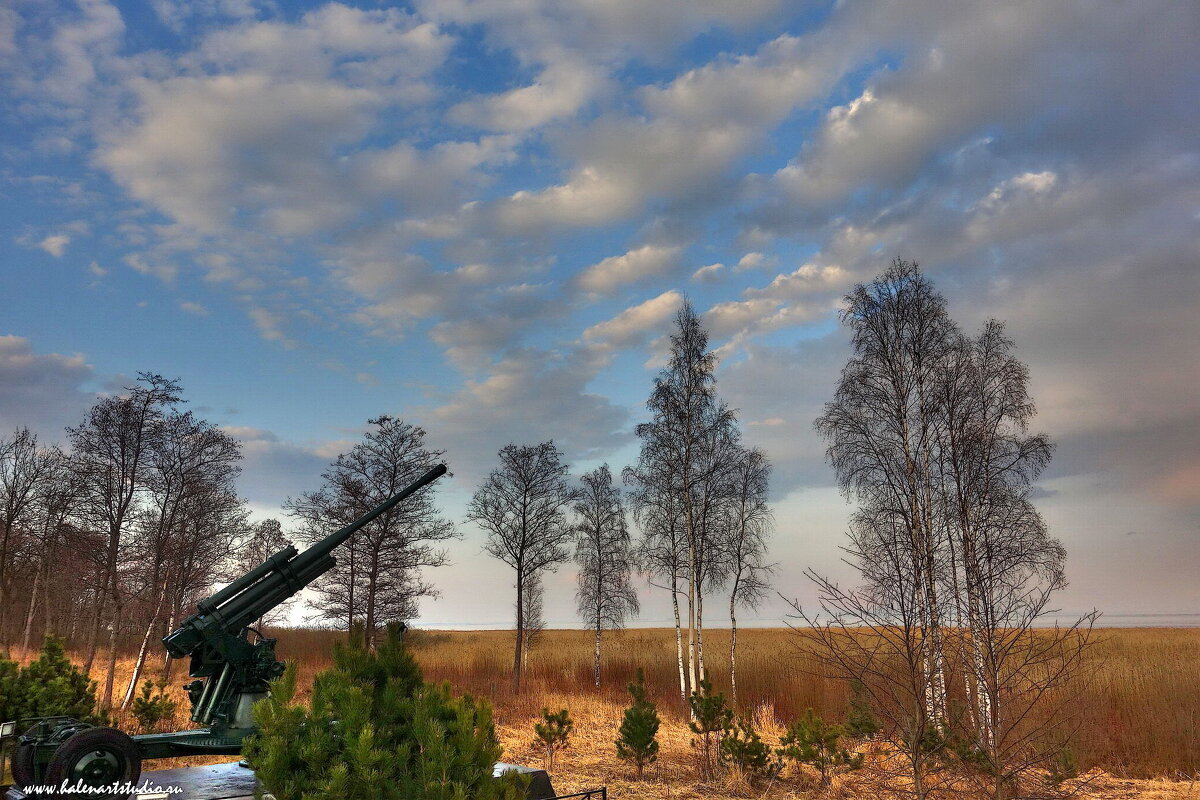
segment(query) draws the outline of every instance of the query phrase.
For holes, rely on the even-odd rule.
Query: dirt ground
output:
[[[632,768],[616,758],[614,744],[622,713],[619,705],[570,697],[575,728],[571,746],[557,755],[552,778],[555,790],[562,795],[607,785],[610,798],[671,800],[752,798],[862,800],[884,796],[871,775],[852,773],[836,780],[832,789],[823,792],[816,786],[815,773],[807,774],[790,765],[776,781],[754,785],[730,777],[712,783],[699,780],[696,750],[690,746],[691,733],[683,723],[664,719],[659,735],[661,748],[658,763],[649,767],[641,780],[636,779]],[[1118,778],[1099,771],[1081,776],[1075,796],[1103,800],[1200,800],[1200,782],[1173,780],[1138,780]],[[507,760],[531,766],[543,766],[543,751],[537,747],[532,732],[535,719],[531,716],[520,719],[499,719],[498,728]],[[755,724],[766,742],[775,741],[784,732],[776,721],[759,714]],[[946,795],[964,797],[960,792]]]

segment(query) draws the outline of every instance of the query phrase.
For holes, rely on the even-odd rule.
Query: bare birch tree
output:
[[[197,418],[190,412],[173,411],[163,416],[149,450],[145,509],[140,521],[141,535],[136,544],[143,568],[141,601],[146,610],[139,649],[121,706],[125,709],[132,702],[145,664],[153,634],[161,624],[167,607],[169,584],[167,577],[169,562],[175,552],[184,513],[190,505],[216,494],[236,494],[234,481],[240,472],[241,449],[238,442],[209,422]]]
[[[767,503],[771,466],[764,452],[756,448],[740,450],[731,473],[726,508],[724,555],[728,563],[730,631],[730,676],[732,705],[737,709],[737,609],[741,607],[755,609],[766,596],[774,566],[767,562],[767,539],[773,523],[773,516]]]
[[[724,582],[726,564],[720,557],[720,538],[727,477],[737,445],[736,415],[716,395],[714,371],[717,357],[708,348],[708,336],[690,302],[685,302],[676,316],[669,363],[656,378],[647,406],[652,418],[635,429],[642,442],[638,464],[625,472],[626,480],[645,496],[670,494],[677,504],[686,551],[687,624],[688,630],[687,684],[694,688],[705,675],[703,636],[705,591]]]
[[[126,389],[126,394],[107,398],[94,405],[81,424],[68,430],[73,456],[83,475],[85,494],[92,517],[105,533],[105,542],[98,561],[102,568],[101,587],[89,638],[85,669],[90,669],[97,651],[99,634],[107,604],[111,607],[112,615],[109,623],[108,662],[101,706],[111,708],[118,639],[124,620],[122,615],[125,597],[118,576],[122,563],[124,537],[136,509],[136,500],[145,487],[148,468],[148,456],[167,409],[181,400],[179,382],[156,374],[139,373],[138,383]]]
[[[609,467],[605,464],[582,476],[582,490],[575,505],[578,537],[574,559],[579,566],[576,600],[580,616],[594,633],[594,682],[598,688],[601,683],[601,647],[603,630],[624,628],[626,615],[638,613],[639,607],[638,598],[632,586],[632,547],[619,488],[614,485]]]
[[[49,466],[48,460],[38,447],[37,436],[26,427],[17,429],[11,437],[0,439],[0,641],[7,639],[8,608],[11,604],[9,592],[11,564],[18,549],[18,539],[21,534],[21,527],[31,515]]]
[[[1031,486],[1051,459],[1053,447],[1047,435],[1027,430],[1036,410],[1028,391],[1028,368],[1013,355],[1014,345],[999,321],[990,320],[976,339],[958,335],[941,384],[941,406],[947,420],[940,448],[944,518],[954,558],[950,577],[958,602],[958,651],[968,701],[965,713],[952,721],[956,734],[975,761],[985,764],[980,776],[988,795],[999,800],[1012,795],[1034,770],[1046,768],[1064,746],[1071,700],[1061,690],[1066,678],[1079,668],[1097,613],[1085,615],[1063,628],[1041,626],[1054,592],[1065,586],[1065,550],[1049,533],[1030,499]]]
[[[499,451],[500,464],[478,488],[468,506],[467,519],[479,525],[486,533],[485,551],[514,569],[516,576],[516,634],[512,678],[514,691],[520,691],[523,664],[525,595],[530,578],[546,570],[552,571],[569,558],[568,545],[574,542],[575,532],[568,518],[568,511],[578,495],[567,479],[568,466],[561,461],[561,454],[551,440],[535,445],[509,444]]]
[[[639,571],[647,575],[650,585],[669,591],[672,603],[680,697],[685,703],[691,689],[685,664],[680,606],[680,595],[686,597],[689,574],[687,542],[680,502],[669,480],[664,480],[664,475],[653,470],[654,461],[643,446],[643,454],[638,467],[627,467],[623,472],[624,482],[632,486],[628,494],[633,516],[642,533],[634,550]]]
[[[1050,596],[1065,584],[1062,546],[1049,536],[1030,498],[1031,485],[1048,462],[1053,448],[1045,435],[1027,433],[1035,409],[1027,391],[1028,370],[1014,357],[1001,323],[990,321],[976,341],[965,337],[948,317],[944,300],[914,264],[898,261],[872,284],[857,286],[847,297],[842,320],[851,329],[854,352],[816,428],[829,443],[828,454],[842,490],[860,506],[851,519],[849,559],[863,577],[863,587],[851,591],[811,573],[820,591],[821,615],[805,614],[837,675],[860,682],[870,694],[895,743],[907,755],[912,792],[922,798],[937,785],[939,771],[957,757],[997,800],[1014,796],[1021,781],[1056,755],[1053,719],[1066,709],[1061,689],[1080,664],[1095,614],[1086,615],[1064,629],[1033,630],[1049,612]],[[966,711],[959,713],[948,704],[951,674],[960,675]]]
[[[546,626],[544,614],[544,582],[540,573],[535,573],[528,578],[522,600],[524,607],[522,613],[523,622],[522,665],[522,671],[527,672],[530,653],[540,641]]]

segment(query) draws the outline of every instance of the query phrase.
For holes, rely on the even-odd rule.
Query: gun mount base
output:
[[[41,785],[61,785],[65,779],[67,784],[97,787],[96,797],[110,798],[115,796],[104,789],[115,784],[136,784],[143,760],[201,755],[240,755],[244,738],[250,733],[249,729],[204,729],[130,736],[111,728],[93,726],[71,718],[57,717],[38,720],[19,737],[12,759],[12,773],[15,786],[19,788]],[[87,794],[75,795],[85,799]]]

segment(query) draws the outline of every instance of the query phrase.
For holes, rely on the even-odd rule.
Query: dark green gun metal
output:
[[[189,676],[194,679],[185,686],[192,708],[191,720],[205,727],[193,730],[130,736],[114,728],[93,726],[69,717],[48,717],[23,720],[12,759],[12,775],[17,786],[82,784],[98,788],[97,796],[113,797],[99,789],[117,783],[137,784],[143,760],[194,755],[225,755],[241,753],[243,740],[254,732],[251,710],[254,703],[268,696],[270,681],[282,674],[286,665],[275,658],[275,639],[263,637],[249,626],[335,566],[333,550],[371,522],[447,472],[442,463],[368,513],[300,553],[290,545],[197,605],[197,611],[161,641],[172,658],[190,657]],[[0,725],[0,738],[16,735],[16,723]]]

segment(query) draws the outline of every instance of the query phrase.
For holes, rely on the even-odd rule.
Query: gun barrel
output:
[[[355,521],[315,544],[296,557],[296,561],[316,560],[325,555],[347,540],[355,533],[380,516],[388,512],[399,503],[412,495],[447,472],[446,464],[438,464],[407,487]]]
[[[425,473],[413,483],[355,521],[321,540],[299,554],[290,546],[272,556],[265,562],[212,596],[198,603],[198,611],[162,640],[171,656],[181,657],[199,647],[211,633],[222,631],[235,636],[246,626],[275,608],[335,565],[332,551],[359,530],[447,472],[445,464],[439,464]]]

